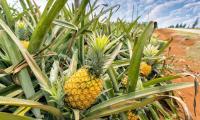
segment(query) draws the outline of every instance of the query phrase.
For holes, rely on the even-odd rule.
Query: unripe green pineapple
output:
[[[102,80],[100,77],[101,74],[103,70],[102,71],[105,61],[105,55],[104,57],[105,48],[108,43],[108,37],[104,36],[100,36],[102,37],[95,37],[90,41],[89,42],[89,50],[88,63],[87,65],[89,66],[85,66],[81,68],[71,76],[70,76],[68,80],[67,79],[64,86],[65,96],[65,100],[68,104],[70,106],[75,109],[81,109],[81,110],[89,108],[96,100],[96,99],[100,94],[103,88],[102,81]]]

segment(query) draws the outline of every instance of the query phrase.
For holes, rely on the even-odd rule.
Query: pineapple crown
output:
[[[106,58],[105,54],[106,50],[106,46],[108,45],[109,41],[108,37],[104,35],[103,36],[99,35],[100,36],[94,35],[93,35],[89,41],[88,44],[89,44],[88,59],[87,59],[90,72],[91,73],[96,76],[99,77],[103,71],[103,67],[105,63]]]
[[[26,27],[25,23],[23,22],[25,21],[19,21],[17,24],[18,29],[25,29]]]
[[[154,56],[159,52],[158,47],[160,46],[155,46],[151,44],[149,44],[146,46],[145,47],[143,52],[146,57],[150,57]]]

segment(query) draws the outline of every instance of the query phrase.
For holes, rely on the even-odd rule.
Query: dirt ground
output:
[[[168,49],[166,52],[168,55],[168,52],[170,56],[174,55],[175,57],[175,69],[180,70],[188,69],[188,68],[194,73],[200,73],[200,35],[196,34],[190,34],[173,30],[169,29],[158,29],[155,31],[155,35],[159,36],[160,39],[164,40],[168,40],[173,39],[173,40]],[[194,120],[200,120],[200,91],[197,97],[196,114],[196,116],[195,116],[193,108],[194,88],[185,88],[187,89],[178,90],[175,92],[181,96],[188,106]],[[188,78],[182,78],[174,80],[174,82],[190,82],[195,80],[191,77],[186,77]]]

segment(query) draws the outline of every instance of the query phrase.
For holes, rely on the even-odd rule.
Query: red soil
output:
[[[198,45],[196,44],[199,43],[197,38],[186,38],[183,36],[177,33],[178,32],[170,29],[158,29],[155,31],[155,35],[157,35],[160,39],[164,40],[168,40],[173,39],[173,40],[169,47],[170,48],[169,55],[174,55],[175,57],[175,69],[179,70],[183,70],[189,67],[192,72],[195,73],[200,73],[200,60],[196,59],[194,59],[197,56],[193,56],[193,59],[189,59],[188,56],[188,50],[192,47],[196,45],[197,46],[200,46],[200,44]],[[196,116],[195,116],[193,108],[194,89],[194,87],[190,88],[188,88],[180,90],[177,90],[176,93],[178,93],[183,99],[188,106],[194,120],[200,120],[200,94],[197,95],[196,114]],[[191,77],[186,77],[188,78],[182,78],[174,80],[174,82],[191,82],[195,80]],[[192,51],[198,53],[199,55],[198,51]],[[200,88],[199,89],[200,91]]]

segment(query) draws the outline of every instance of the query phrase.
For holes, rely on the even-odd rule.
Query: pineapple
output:
[[[96,99],[100,94],[103,88],[102,82],[103,84],[103,82],[100,76],[102,74],[103,68],[105,61],[105,54],[104,56],[106,46],[108,43],[108,37],[104,36],[100,36],[102,37],[95,37],[91,39],[88,44],[89,44],[88,56],[87,65],[89,66],[84,66],[81,68],[71,76],[69,78],[65,83],[64,86],[65,96],[65,100],[68,104],[70,106],[75,109],[77,109],[81,110],[89,108],[96,100]]]
[[[147,76],[151,73],[152,69],[152,67],[145,62],[141,62],[140,67],[140,73],[144,76],[146,77]],[[128,76],[125,76],[121,81],[122,86],[127,87],[128,83]]]
[[[26,40],[28,40],[28,36],[27,33],[28,35],[27,26],[24,21],[18,21],[17,24],[16,29],[16,33],[18,37],[21,41],[21,44],[27,49],[29,45],[29,41]]]
[[[122,85],[126,87],[128,84],[128,76],[125,76],[122,80],[122,82],[121,80]]]
[[[139,120],[139,117],[132,112],[133,111],[128,111],[127,116],[128,114],[128,120]]]
[[[140,72],[143,76],[147,77],[151,72],[152,71],[152,67],[145,62],[142,62],[140,65]]]
[[[29,45],[29,41],[23,40],[24,41],[20,41],[23,46],[27,49]]]

